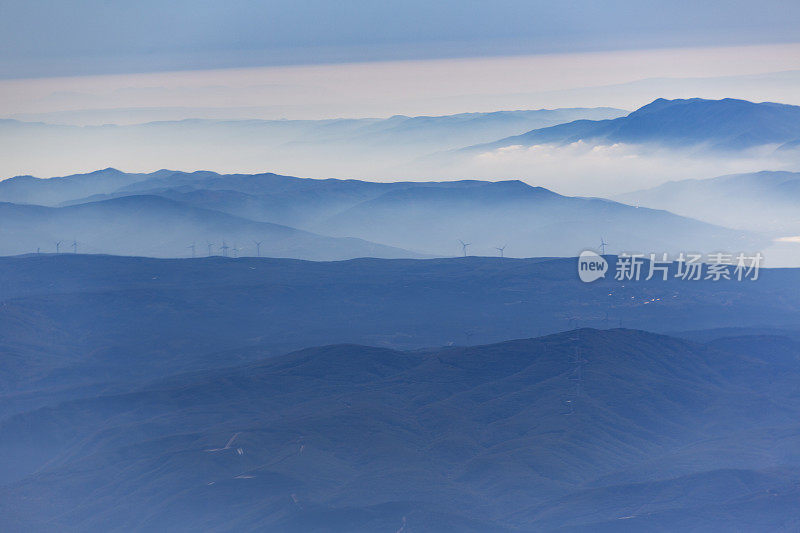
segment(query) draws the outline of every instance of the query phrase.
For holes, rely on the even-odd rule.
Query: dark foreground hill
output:
[[[488,343],[561,331],[578,325],[604,328],[621,326],[665,332],[738,327],[796,329],[800,321],[800,269],[762,270],[759,281],[660,281],[618,282],[609,277],[586,285],[578,279],[575,259],[531,259],[469,258],[425,260],[360,260],[329,262],[247,258],[207,258],[172,260],[62,254],[0,258],[0,379],[0,415],[85,393],[84,388],[122,386],[168,374],[229,366],[314,345],[354,343],[397,349]]]
[[[581,329],[547,337],[480,346],[408,352],[352,345],[315,348],[238,367],[173,376],[127,392],[97,394],[9,417],[0,423],[0,527],[6,531],[104,531],[119,530],[327,532],[417,531],[796,531],[799,526],[800,402],[792,386],[800,376],[799,360],[778,356],[781,372],[775,374],[772,344],[760,341],[750,353],[726,350],[725,343],[703,345],[638,331]]]

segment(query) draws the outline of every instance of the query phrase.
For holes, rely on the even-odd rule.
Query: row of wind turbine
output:
[[[460,239],[459,240],[462,250],[463,257],[467,257],[467,247],[471,245],[471,243],[467,243]],[[602,235],[599,247],[600,247],[601,251],[601,255],[605,255],[607,243]],[[504,252],[508,244],[504,244],[503,246],[499,246],[494,249],[498,251],[501,258],[504,258]]]
[[[228,246],[224,239],[219,247],[222,256],[228,257],[228,250],[232,250],[233,257],[238,257],[239,252],[245,248],[239,248],[235,242],[233,246]],[[253,241],[256,249],[256,253],[257,257],[261,257],[261,246],[264,241]],[[207,241],[207,253],[209,257],[215,254],[213,252],[214,243]],[[196,257],[196,243],[193,242],[186,247],[191,250],[192,258]]]

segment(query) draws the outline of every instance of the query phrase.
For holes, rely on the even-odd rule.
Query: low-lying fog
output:
[[[44,177],[63,175],[111,167],[133,172],[148,172],[161,168],[249,173],[270,172],[297,176],[323,178],[334,177],[380,181],[478,178],[487,180],[516,179],[571,195],[609,196],[658,185],[666,181],[765,170],[795,170],[800,157],[796,151],[775,151],[775,146],[763,146],[749,151],[720,153],[699,148],[678,149],[628,144],[595,145],[582,141],[564,145],[513,146],[483,151],[457,152],[463,146],[496,140],[490,135],[505,131],[496,129],[452,140],[423,138],[410,135],[379,137],[373,134],[355,135],[338,140],[326,137],[322,126],[312,130],[288,121],[282,130],[255,122],[193,122],[189,121],[130,126],[80,127],[10,123],[0,124],[0,178],[28,174]],[[523,133],[525,124],[507,131],[509,135]]]

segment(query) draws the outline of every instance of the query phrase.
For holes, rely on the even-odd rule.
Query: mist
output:
[[[800,161],[800,153],[793,151],[776,151],[776,146],[763,146],[739,152],[721,152],[700,147],[684,148],[670,148],[654,145],[617,143],[609,145],[578,141],[565,145],[548,144],[529,146],[511,146],[455,158],[449,167],[438,169],[439,174],[466,175],[474,177],[502,176],[549,188],[565,194],[607,196],[658,185],[668,181],[692,178],[702,178],[731,173],[753,172],[765,169],[788,170],[797,168]]]
[[[601,109],[551,111],[549,116],[539,116],[534,112],[518,112],[494,119],[476,120],[473,128],[456,119],[439,128],[427,125],[419,131],[411,127],[413,120],[396,127],[392,120],[330,121],[183,121],[130,126],[74,127],[10,122],[0,123],[0,171],[3,178],[26,174],[49,177],[112,167],[131,172],[151,172],[158,169],[209,170],[224,173],[257,173],[266,172],[315,178],[349,178],[375,181],[476,179],[489,180],[515,179],[570,195],[610,196],[661,184],[668,181],[767,170],[797,170],[800,160],[798,150],[778,150],[771,144],[734,152],[722,152],[701,147],[669,148],[657,145],[624,143],[600,144],[582,140],[564,145],[511,146],[483,151],[459,152],[459,148],[578,118],[610,118],[624,114],[623,110]]]

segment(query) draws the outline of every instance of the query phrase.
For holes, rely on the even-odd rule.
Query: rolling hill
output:
[[[495,255],[506,244],[508,257],[572,256],[605,238],[618,251],[654,253],[694,250],[762,250],[768,239],[744,230],[732,230],[654,209],[638,209],[608,200],[565,196],[518,181],[491,182],[472,180],[444,182],[376,182],[330,179],[322,180],[298,178],[268,173],[223,175],[206,171],[187,173],[162,170],[150,175],[130,175],[128,183],[112,191],[66,200],[58,204],[76,210],[80,204],[109,206],[123,204],[126,197],[151,196],[173,201],[189,212],[193,208],[214,211],[253,221],[278,224],[328,236],[356,238],[434,256],[460,255],[459,239],[471,244],[470,254]],[[224,238],[249,243],[248,255],[253,255],[254,231],[245,231],[240,238],[207,227],[181,232],[183,243],[155,254],[142,245],[122,253],[179,257],[189,255],[185,247],[192,242],[218,241]],[[334,253],[312,255],[306,250],[290,257],[352,258],[353,247]],[[90,235],[49,236],[43,242],[75,238],[91,246]],[[32,238],[20,243],[19,252],[35,250]],[[396,258],[403,252],[372,252],[365,254]],[[119,246],[96,249],[117,254],[126,248]],[[86,177],[74,176],[68,181],[78,183]],[[190,219],[180,223],[176,217],[174,225],[191,225]],[[19,192],[11,179],[7,190]],[[0,198],[4,198],[4,182],[0,182]],[[54,179],[54,187],[66,177]],[[290,252],[280,249],[279,256]]]
[[[800,402],[789,386],[799,377],[796,365],[779,376],[775,387],[762,387],[760,379],[770,365],[754,365],[751,357],[709,346],[639,331],[581,329],[550,336],[479,346],[406,352],[351,344],[313,348],[236,367],[170,376],[129,391],[92,394],[43,409],[19,413],[0,421],[0,445],[5,484],[0,487],[0,522],[4,529],[88,531],[161,528],[182,531],[266,530],[284,532],[406,530],[413,531],[626,531],[632,529],[710,531],[743,528],[749,531],[792,531],[800,522],[797,495]],[[760,355],[769,361],[769,345],[761,345]]]
[[[608,277],[586,285],[578,279],[575,259],[466,258],[419,260],[362,259],[336,262],[313,262],[285,259],[218,257],[174,260],[69,254],[0,258],[0,393],[6,394],[0,415],[43,401],[31,391],[47,391],[46,399],[73,397],[83,388],[150,380],[162,375],[229,366],[314,345],[353,343],[392,349],[417,349],[434,346],[486,343],[561,331],[577,325],[601,328],[620,326],[664,332],[733,327],[797,329],[800,317],[800,269],[763,269],[758,281],[688,281],[677,279],[625,282]],[[725,331],[714,337],[735,335]]]
[[[288,257],[323,260],[347,259],[357,257],[419,257],[413,253],[352,238],[331,238],[268,222],[256,222],[216,211],[194,207],[158,196],[148,195],[132,195],[104,201],[85,203],[61,208],[0,203],[0,254],[13,255],[37,250],[56,251],[55,243],[61,242],[61,251],[67,251],[74,241],[83,252],[160,257],[171,257],[192,255],[186,248],[194,243],[196,255],[218,253],[234,256],[246,253],[253,256],[260,254],[275,257]]]
[[[348,235],[439,255],[447,250],[460,251],[459,239],[470,243],[469,253],[480,255],[496,255],[498,247],[507,247],[505,254],[516,257],[541,256],[574,256],[584,249],[596,247],[602,237],[612,242],[615,250],[633,252],[667,251],[672,252],[700,249],[759,249],[767,242],[757,235],[744,231],[735,231],[652,209],[639,209],[603,199],[562,196],[540,187],[532,187],[520,181],[504,181],[457,189],[430,187],[409,188],[388,192],[372,200],[360,203],[326,220],[317,227],[332,235]]]
[[[639,203],[644,206],[667,210],[685,216],[689,216],[709,222],[735,228],[748,228],[780,234],[800,235],[800,173],[793,172],[763,171],[754,173],[729,175],[708,179],[698,179],[669,182],[654,188],[636,191],[617,196],[616,200],[631,204]]]
[[[162,170],[152,174],[125,173],[113,168],[108,168],[94,172],[44,179],[26,175],[18,176],[0,181],[0,201],[11,203],[43,205],[52,206],[75,199],[93,195],[109,193],[140,180],[151,179],[171,173],[170,171]]]

